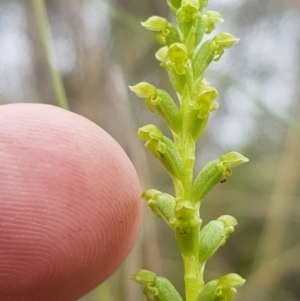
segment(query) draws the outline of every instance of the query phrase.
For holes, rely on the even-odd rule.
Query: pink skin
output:
[[[115,140],[95,124],[80,116],[52,106],[36,104],[15,104],[0,106],[0,264],[0,301],[74,301],[95,287],[112,274],[130,252],[136,240],[141,219],[140,184],[134,168],[125,153]]]

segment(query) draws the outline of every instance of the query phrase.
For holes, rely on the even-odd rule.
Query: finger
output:
[[[93,123],[80,116],[52,106],[33,104],[16,104],[0,106],[0,291],[0,301],[53,301],[73,301],[86,293],[103,281],[116,269],[129,253],[135,243],[141,218],[140,186],[135,170],[125,153],[112,137]]]

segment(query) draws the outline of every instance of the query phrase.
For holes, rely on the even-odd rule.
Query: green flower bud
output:
[[[161,17],[155,16],[151,17],[147,20],[148,21],[142,22],[142,27],[143,26],[149,30],[156,31],[157,33],[157,39],[159,43],[165,45],[163,44],[171,45],[171,44],[176,42],[180,42],[180,38],[177,29],[170,23],[169,23],[167,19]]]
[[[173,87],[176,91],[177,93],[182,94],[183,88],[186,82],[186,76],[184,75],[179,75],[174,68],[174,63],[171,62],[168,56],[168,54],[169,48],[166,46],[161,48],[157,51],[155,55],[157,59],[161,62],[160,66],[164,68],[167,72],[171,83]],[[183,52],[185,48],[183,46]],[[188,63],[188,60],[185,62]]]
[[[197,110],[198,111],[198,115],[197,117],[201,119],[204,119],[208,117],[210,112],[218,108],[218,103],[214,100],[217,98],[218,94],[217,90],[213,87],[209,85],[206,81],[203,81],[203,83],[201,86],[197,96],[196,96],[195,100],[190,102],[190,105],[193,110]]]
[[[214,300],[227,301],[231,301],[236,293],[237,292],[235,288],[234,287],[242,286],[245,283],[245,279],[244,279],[237,274],[233,273],[231,273],[224,276],[219,279],[217,287],[215,291],[216,297]]]
[[[185,45],[180,43],[174,43],[169,47],[168,52],[168,56],[169,60],[168,64],[173,67],[176,72],[178,75],[182,75],[186,73],[186,69],[188,66],[188,53],[187,49]]]
[[[195,81],[202,78],[207,68],[212,61],[218,61],[224,53],[224,48],[229,48],[238,43],[239,39],[238,39],[227,33],[221,33],[217,35],[212,39],[207,41],[200,47],[198,52],[193,60],[193,67],[194,77]]]
[[[233,167],[237,166],[243,163],[245,163],[249,161],[250,160],[237,152],[231,152],[224,155],[220,158],[220,162],[218,164],[218,168],[220,172],[224,174],[227,178],[231,176],[232,172],[230,168]]]
[[[139,129],[138,133],[138,137],[142,140],[147,141],[145,145],[153,154],[155,158],[161,158],[161,154],[164,154],[166,151],[166,145],[162,142],[161,141],[163,137],[163,133],[155,126],[150,124],[143,127]]]
[[[225,176],[225,180],[231,176],[232,172],[230,168],[249,161],[249,159],[240,154],[236,152],[231,152],[226,154],[219,159],[218,160],[214,160],[205,165],[203,169],[199,173],[196,178],[193,185],[193,193],[192,191],[193,198],[193,202],[201,201],[212,189],[215,186],[221,181],[223,176]]]
[[[150,124],[143,127],[138,130],[138,135],[141,140],[147,141],[145,145],[152,153],[162,164],[165,168],[173,180],[174,178],[180,180],[182,176],[183,168],[183,164],[182,159],[179,153],[174,144],[171,140],[164,136],[162,132],[155,126]]]
[[[215,54],[214,61],[218,61],[220,59],[224,52],[224,49],[230,48],[239,42],[239,39],[235,38],[235,37],[228,33],[219,33],[221,34],[217,34],[213,39],[213,49],[215,50]]]
[[[205,226],[200,232],[199,247],[199,261],[203,264],[216,252],[219,247],[223,245],[230,234],[234,231],[233,226],[237,224],[236,219],[231,216],[223,216],[216,220],[212,221]]]
[[[245,280],[238,275],[233,273],[221,277],[220,279],[219,279],[208,282],[204,287],[198,296],[196,300],[197,301],[231,301],[234,296],[237,290],[233,287],[241,286],[244,284]]]
[[[202,221],[199,216],[199,207],[193,205],[190,201],[182,200],[177,200],[175,208],[175,216],[170,222],[172,226],[175,230],[176,239],[181,252],[183,256],[192,256],[196,253],[198,248],[199,230]]]
[[[151,285],[155,282],[156,276],[156,274],[150,271],[143,269],[128,277],[130,278],[130,279],[135,281],[138,283],[146,285]]]
[[[175,212],[175,217],[171,222],[174,227],[177,227],[181,229],[186,229],[201,225],[201,219],[199,218],[198,209],[189,201],[186,200],[176,201]]]
[[[224,223],[226,232],[226,238],[228,238],[234,231],[234,226],[238,225],[237,224],[237,220],[233,217],[229,215],[223,215],[216,220],[221,221]]]
[[[167,19],[157,16],[152,16],[144,22],[141,22],[142,26],[148,29],[149,30],[157,31],[161,31],[165,30],[168,26],[169,23]]]
[[[140,271],[130,276],[130,280],[131,279],[139,283],[144,285],[144,289],[143,291],[147,299],[147,300],[162,301],[183,301],[183,299],[169,280],[163,277],[158,277],[153,273],[147,270],[140,270]]]
[[[181,22],[189,22],[194,19],[200,16],[199,11],[199,1],[197,0],[182,0],[181,6],[179,10],[177,11],[176,15],[177,19]]]
[[[215,11],[208,11],[203,14],[203,17],[206,21],[206,34],[210,34],[215,28],[215,26],[216,24],[224,21],[224,20],[221,14]]]
[[[134,86],[129,87],[132,91],[136,93],[137,97],[146,98],[145,103],[146,107],[148,108],[151,113],[158,113],[162,116],[169,126],[173,132],[178,133],[181,128],[181,117],[180,112],[177,106],[172,98],[167,92],[163,90],[157,89],[153,86],[145,82],[142,82]]]
[[[147,98],[151,97],[156,96],[156,93],[157,89],[152,85],[146,82],[142,82],[134,86],[129,86],[129,87],[138,97],[143,98]]]
[[[170,223],[170,219],[171,220],[174,218],[175,210],[175,198],[169,194],[163,193],[159,191],[154,189],[151,189],[146,191],[142,194],[142,198],[148,201],[148,205],[154,213],[155,214],[159,217],[163,218],[170,227],[172,227]]]
[[[143,293],[148,301],[156,301],[158,300],[154,297],[157,295],[158,295],[158,290],[155,286],[156,276],[157,275],[152,272],[144,269],[134,274],[129,277],[130,279],[135,281],[140,284],[144,285]]]

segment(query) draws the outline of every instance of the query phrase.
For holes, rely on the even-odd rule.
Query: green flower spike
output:
[[[131,279],[139,283],[144,285],[144,289],[143,292],[146,297],[148,301],[183,301],[183,299],[169,280],[163,277],[158,277],[153,273],[147,270],[140,270],[140,271],[130,276],[130,280]]]
[[[232,172],[230,168],[237,166],[241,164],[249,161],[249,159],[240,154],[236,152],[230,152],[223,156],[219,159],[211,161],[207,164],[204,167],[199,173],[196,178],[193,185],[193,201],[196,203],[200,201],[221,181],[224,176],[226,179],[231,176]]]
[[[229,236],[234,230],[234,226],[238,224],[236,220],[233,216],[225,215],[227,216],[222,216],[216,220],[210,222],[201,230],[199,244],[199,261],[203,264],[216,252],[219,247],[223,245]]]
[[[150,124],[143,127],[138,130],[138,135],[141,140],[147,141],[145,145],[152,153],[162,164],[165,168],[173,180],[181,180],[183,169],[183,164],[182,159],[180,155],[173,142],[169,138],[165,137],[161,131],[155,126]]]
[[[154,189],[151,189],[146,191],[142,194],[142,198],[148,202],[148,205],[154,213],[156,215],[159,217],[163,218],[167,224],[171,227],[170,221],[174,218],[175,210],[175,198],[169,194],[163,193],[159,191]]]
[[[151,124],[140,128],[138,132],[139,138],[145,141],[145,145],[164,167],[172,179],[175,192],[173,196],[154,189],[147,190],[142,195],[155,215],[163,219],[174,232],[184,265],[185,301],[231,301],[236,292],[235,287],[242,285],[246,281],[236,274],[230,274],[205,284],[204,277],[204,271],[206,263],[234,231],[237,222],[235,218],[229,215],[224,215],[206,224],[202,229],[200,211],[201,202],[217,184],[225,182],[232,174],[231,168],[249,161],[246,157],[236,152],[230,152],[217,159],[206,164],[194,178],[194,171],[196,144],[205,128],[211,112],[218,108],[218,91],[205,80],[205,73],[211,62],[220,60],[225,50],[236,44],[239,40],[228,33],[220,33],[208,40],[203,38],[205,34],[210,34],[215,28],[217,24],[224,21],[221,14],[215,11],[206,11],[208,0],[166,0],[175,17],[176,25],[171,24],[167,19],[157,16],[151,17],[141,24],[147,29],[156,32],[156,38],[163,47],[158,50],[155,55],[161,66],[167,73],[170,81],[176,93],[178,103],[165,91],[157,88],[145,81],[129,88],[139,97],[145,99],[145,105],[151,113],[157,113],[163,117],[172,132],[173,140],[168,139],[156,126]],[[166,279],[146,270],[142,270],[130,277],[144,286],[143,292],[148,301],[183,301],[183,299],[170,282]]]
[[[221,14],[215,11],[208,11],[203,14],[203,18],[206,19],[206,28],[205,32],[206,34],[210,34],[215,28],[216,24],[224,21]]]
[[[219,279],[208,282],[200,293],[196,300],[197,301],[231,301],[235,294],[236,294],[236,290],[234,287],[242,286],[245,282],[245,280],[237,274],[233,273],[231,273],[224,276]]]
[[[165,45],[165,44],[170,45],[173,43],[180,42],[180,38],[177,29],[170,23],[169,23],[167,19],[160,17],[156,16],[152,16],[154,17],[150,17],[147,21],[141,23],[143,27],[147,28],[149,30],[158,32],[156,33],[157,40],[160,44]]]
[[[165,91],[160,89],[156,89],[153,85],[145,82],[142,82],[134,86],[128,87],[134,92],[135,92],[138,97],[145,98],[145,104],[148,109],[151,113],[158,113],[162,116],[169,126],[173,132],[178,133],[181,127],[181,119],[180,112],[177,106],[171,96]]]

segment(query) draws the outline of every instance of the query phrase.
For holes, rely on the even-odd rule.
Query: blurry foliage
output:
[[[235,233],[207,267],[207,280],[234,270],[248,280],[237,296],[235,300],[281,300],[292,301],[299,300],[300,264],[298,257],[300,250],[300,212],[299,199],[300,161],[298,156],[300,147],[299,132],[300,92],[298,86],[300,79],[300,8],[298,0],[229,0],[211,0],[211,9],[218,8],[226,22],[219,27],[220,31],[229,31],[242,38],[240,44],[225,55],[217,69],[213,67],[207,77],[218,90],[220,107],[214,114],[200,148],[200,160],[196,165],[197,170],[207,161],[233,149],[240,151],[251,159],[251,163],[234,170],[234,177],[217,188],[204,203],[204,222],[226,212],[235,216],[240,222]],[[144,151],[142,144],[136,137],[136,128],[157,119],[155,115],[149,117],[142,103],[129,93],[127,86],[143,80],[168,90],[169,84],[164,72],[160,70],[153,56],[156,46],[153,35],[140,27],[139,23],[152,15],[169,16],[166,4],[162,5],[163,0],[51,0],[47,0],[47,8],[55,47],[56,65],[62,75],[71,110],[88,118],[98,124],[111,134],[124,148],[136,167],[144,190],[153,186],[167,192],[171,190],[170,182],[157,162],[148,163],[149,154]],[[55,104],[46,62],[37,29],[31,1],[25,0],[0,0],[0,103],[30,102]],[[182,289],[182,266],[172,233],[159,222],[153,221],[151,213],[145,210],[144,223],[138,244],[128,259],[108,282],[112,290],[113,300],[141,300],[142,295],[139,287],[129,282],[126,276],[142,267],[161,273],[160,266],[164,266],[163,275],[171,279],[175,286]],[[85,301],[99,300],[99,291],[95,291],[80,300]]]

